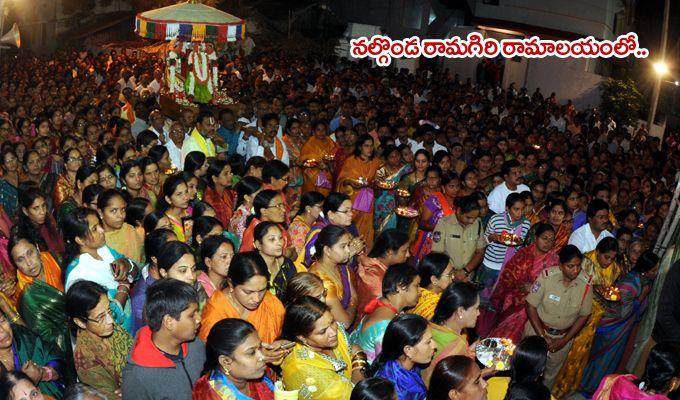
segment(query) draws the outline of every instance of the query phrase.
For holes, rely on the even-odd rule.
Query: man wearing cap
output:
[[[567,245],[560,253],[560,266],[551,267],[541,272],[538,278],[529,290],[526,300],[526,308],[528,319],[524,331],[524,337],[535,335],[541,336],[547,341],[549,352],[543,379],[544,384],[551,389],[572,345],[572,341],[586,323],[592,311],[592,296],[591,277],[584,272],[581,267],[583,256],[574,245]]]

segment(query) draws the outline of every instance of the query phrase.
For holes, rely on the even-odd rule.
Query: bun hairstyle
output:
[[[224,356],[231,357],[238,346],[242,344],[250,334],[257,332],[253,325],[245,320],[234,318],[227,318],[219,321],[211,328],[205,344],[206,350],[206,359],[201,376],[208,373],[219,367],[219,357]]]

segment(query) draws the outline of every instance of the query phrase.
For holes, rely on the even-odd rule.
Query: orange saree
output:
[[[313,191],[318,191],[326,197],[332,188],[332,174],[326,169],[322,169],[318,167],[311,167],[303,169],[303,180],[302,193]],[[322,163],[324,155],[334,155],[336,151],[336,144],[330,137],[326,137],[322,141],[315,136],[311,136],[304,144],[300,152],[299,161],[302,162],[314,159]],[[326,174],[326,180],[320,179],[319,175]]]
[[[271,343],[279,338],[281,333],[285,311],[283,304],[273,295],[269,292],[266,292],[261,304],[255,311],[251,311],[246,319],[249,322],[255,327],[262,341],[266,343]],[[205,341],[212,327],[219,321],[226,318],[242,318],[223,291],[215,291],[204,307],[199,334],[200,338]]]
[[[61,269],[57,263],[49,252],[41,252],[40,255],[43,268],[44,282],[63,293],[64,293],[64,284],[61,276],[62,274]],[[15,298],[20,299],[25,289],[34,283],[35,278],[26,275],[17,268],[17,281]]]
[[[374,212],[374,197],[371,198],[370,205],[363,209],[356,201],[360,194],[372,196],[373,192],[372,186],[377,170],[381,167],[382,161],[376,157],[368,161],[356,156],[351,156],[345,162],[338,177],[337,187],[337,191],[347,194],[353,203],[354,216],[353,220],[359,233],[364,239],[368,248],[372,248],[374,232],[373,220]],[[369,186],[359,189],[354,188],[349,182],[359,179],[360,177],[368,182]]]

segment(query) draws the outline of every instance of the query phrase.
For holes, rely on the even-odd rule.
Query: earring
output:
[[[459,314],[459,319],[462,320],[463,318],[463,316]]]
[[[230,376],[230,373],[228,369],[224,368],[224,373],[227,377]]]

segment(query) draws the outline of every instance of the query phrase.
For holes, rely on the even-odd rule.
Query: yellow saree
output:
[[[141,266],[144,262],[144,239],[134,227],[124,222],[122,226],[118,231],[105,232],[106,244],[110,247]]]
[[[338,323],[338,343],[332,357],[314,351],[309,348],[298,343],[286,357],[281,366],[283,373],[282,380],[286,390],[299,390],[299,398],[307,400],[349,400],[353,387],[351,380],[351,359],[347,334],[342,325]]]

